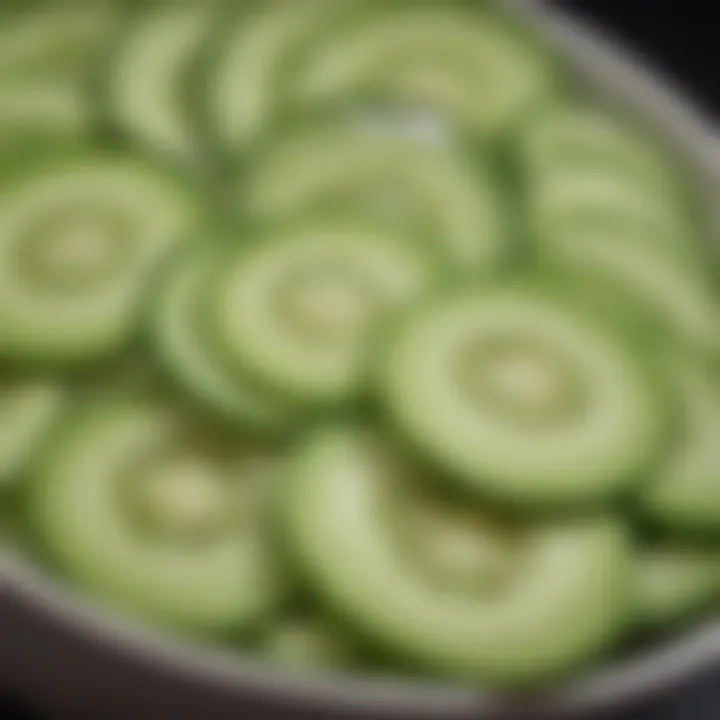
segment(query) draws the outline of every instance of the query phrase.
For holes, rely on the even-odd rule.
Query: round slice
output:
[[[665,147],[645,129],[613,112],[584,103],[553,106],[530,122],[520,137],[520,164],[525,183],[533,231],[543,243],[552,244],[557,235],[566,232],[567,227],[602,227],[607,224],[621,231],[624,225],[657,247],[683,247],[695,243],[699,222],[696,203],[691,201],[686,172]],[[630,240],[626,230],[624,240]]]
[[[281,94],[294,52],[310,37],[348,4],[350,0],[339,3],[335,0],[305,0],[301,2],[283,2],[273,0],[243,8],[217,41],[214,57],[208,63],[205,79],[208,126],[215,142],[225,153],[234,156],[247,150],[268,125],[275,121],[278,110],[284,100]]]
[[[615,232],[596,231],[591,227],[582,229],[578,226],[574,231],[557,235],[552,244],[545,246],[544,261],[568,273],[596,279],[607,287],[609,293],[622,298],[627,305],[638,309],[648,318],[648,328],[658,340],[663,338],[689,346],[699,352],[715,355],[720,351],[720,294],[708,270],[693,253],[664,253],[645,241],[634,242],[632,237]]]
[[[169,262],[159,286],[152,309],[148,336],[154,350],[166,371],[186,392],[223,417],[249,429],[267,430],[284,428],[290,421],[293,413],[282,403],[250,382],[241,370],[231,367],[217,352],[208,335],[202,312],[202,302],[208,293],[217,268],[221,266],[228,252],[221,244],[197,241],[182,250]]]
[[[193,229],[199,218],[198,204],[182,182],[141,159],[111,154],[78,154],[20,168],[0,180],[0,354],[12,359],[45,362],[85,362],[120,351],[135,330],[140,300],[150,273],[167,251]]]
[[[326,122],[286,134],[270,142],[254,157],[252,174],[242,182],[237,192],[241,205],[249,214],[262,218],[274,218],[321,207],[350,209],[408,229],[422,242],[430,244],[457,270],[473,274],[492,271],[506,258],[510,243],[503,198],[482,157],[476,157],[472,163],[462,148],[425,142],[371,125]]]
[[[436,519],[427,525],[426,543],[417,543],[402,529],[402,520],[415,506],[424,481],[412,465],[373,433],[361,428],[324,428],[310,435],[291,463],[286,492],[282,498],[282,515],[289,545],[317,596],[370,639],[409,665],[441,675],[497,687],[517,688],[540,684],[581,666],[616,641],[629,608],[631,556],[627,534],[621,525],[610,518],[542,524],[518,524],[507,528],[480,510],[461,539],[454,533],[455,514],[448,515],[445,526],[455,540],[444,544],[446,556],[455,558],[454,571],[439,577],[423,555],[430,549],[436,555],[432,539],[444,535]]]
[[[378,94],[384,101],[414,110],[431,111],[468,127],[484,138],[497,136],[511,127],[554,93],[558,75],[555,63],[531,35],[516,27],[514,22],[494,10],[464,7],[460,4],[409,3],[369,13],[365,7],[314,42],[290,83],[295,101],[301,105],[332,102],[357,96]]]
[[[647,516],[666,530],[683,534],[710,534],[720,536],[720,377],[716,369],[708,363],[679,352],[670,364],[669,374],[677,389],[683,409],[680,441],[664,466],[657,471],[642,498],[642,506]]]
[[[114,51],[108,59],[104,93],[109,117],[120,129],[146,147],[192,163],[198,160],[198,142],[190,116],[188,85],[193,64],[214,23],[218,3],[210,0],[206,3],[167,3],[142,10],[116,42]]]
[[[277,571],[264,534],[262,497],[274,479],[275,461],[267,449],[244,444],[241,438],[209,437],[182,413],[161,402],[129,398],[102,401],[80,413],[57,438],[29,486],[26,503],[31,527],[57,565],[87,593],[140,619],[194,633],[217,634],[248,627],[276,606],[279,590]]]
[[[670,407],[650,357],[644,357],[623,335],[598,315],[573,305],[573,297],[530,283],[464,291],[439,299],[406,318],[389,338],[382,355],[378,376],[383,402],[402,432],[417,443],[419,449],[447,468],[462,485],[509,501],[534,505],[602,502],[623,492],[653,464],[667,436]]]
[[[0,489],[17,480],[19,475],[24,472],[29,461],[35,459],[35,454],[50,430],[62,415],[66,405],[67,392],[64,386],[55,380],[32,377],[20,377],[13,374],[4,376],[0,382]]]
[[[640,555],[637,568],[638,620],[644,627],[655,628],[677,625],[710,608],[720,600],[720,552],[716,549],[705,549],[667,544],[645,549]]]
[[[401,234],[347,218],[313,218],[297,222],[262,237],[248,237],[248,244],[227,257],[214,283],[208,307],[208,319],[227,361],[278,394],[307,405],[323,406],[343,404],[355,399],[362,390],[371,343],[376,333],[397,310],[412,302],[436,280],[435,260]]]

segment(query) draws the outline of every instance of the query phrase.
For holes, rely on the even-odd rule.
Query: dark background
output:
[[[720,23],[713,12],[715,8],[711,2],[647,0],[595,0],[571,1],[567,0],[556,3],[579,16],[596,21],[624,44],[648,59],[651,65],[658,67],[682,86],[693,101],[720,121]],[[678,691],[657,700],[646,707],[633,709],[626,714],[613,717],[607,720],[720,720],[720,669],[715,673],[710,673]],[[66,718],[68,713],[52,715],[33,714],[33,698],[9,698],[4,705],[0,695],[0,717],[34,720]],[[97,718],[104,716],[95,709],[84,717]],[[14,652],[23,650],[5,644],[8,638],[3,638],[0,642]],[[259,715],[252,711],[244,714],[251,720]],[[163,712],[153,715],[162,720]]]

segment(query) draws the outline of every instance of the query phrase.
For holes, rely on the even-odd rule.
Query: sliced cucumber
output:
[[[117,15],[115,7],[110,2],[84,3],[48,3],[34,8],[32,12],[6,13],[0,26],[0,131],[15,142],[26,135],[61,134],[77,134],[86,131],[90,125],[91,113],[86,88],[93,60],[107,36]]]
[[[302,672],[339,671],[353,666],[356,659],[355,650],[341,632],[325,621],[316,618],[300,617],[293,617],[273,627],[264,639],[261,646],[262,655],[277,665]]]
[[[635,306],[642,309],[649,321],[649,329],[659,337],[667,336],[705,352],[716,354],[720,351],[720,296],[706,267],[691,253],[669,253],[655,250],[646,242],[635,242],[618,233],[607,233],[598,227],[578,227],[575,232],[557,236],[545,258],[568,272],[595,277],[606,285],[609,291],[624,297],[629,307]]]
[[[81,412],[54,442],[27,491],[27,504],[31,527],[59,567],[91,595],[128,614],[166,626],[191,632],[214,634],[241,629],[263,617],[277,602],[280,585],[270,547],[264,540],[262,498],[275,473],[275,462],[265,449],[243,444],[242,439],[208,437],[182,413],[162,402],[127,398],[121,401],[107,399]]]
[[[0,31],[0,85],[16,81],[31,82],[53,78],[57,83],[69,80],[73,82],[88,68],[88,64],[109,32],[117,15],[117,8],[113,3],[103,1],[90,4],[76,2],[36,4],[32,12],[16,12],[4,15]]]
[[[225,418],[246,427],[263,430],[283,428],[292,420],[292,412],[275,398],[257,388],[245,378],[240,369],[228,367],[207,338],[202,318],[202,301],[209,289],[209,280],[228,254],[222,245],[195,242],[179,253],[169,264],[159,288],[151,314],[149,339],[165,370],[188,393]]]
[[[635,181],[643,186],[657,189],[677,185],[680,166],[667,147],[646,128],[613,110],[582,102],[557,104],[547,108],[528,123],[521,137],[520,156],[528,171],[540,174],[570,174],[587,171]]]
[[[638,348],[600,316],[574,306],[572,297],[528,283],[465,291],[436,300],[401,323],[382,352],[378,378],[384,404],[403,433],[418,442],[418,449],[443,464],[464,486],[513,502],[542,505],[601,502],[621,493],[652,466],[667,437],[671,404],[667,401],[650,353],[638,354]]]
[[[283,2],[272,0],[243,8],[236,19],[221,38],[214,58],[209,62],[205,81],[208,123],[216,144],[227,153],[234,156],[246,150],[275,118],[283,100],[281,92],[284,77],[288,70],[287,64],[298,46],[325,24],[344,6],[348,5],[350,0],[339,3],[334,0],[305,0],[301,2]]]
[[[679,354],[678,360],[672,362],[670,374],[683,401],[684,419],[679,445],[672,456],[654,477],[643,497],[643,508],[649,518],[667,530],[685,534],[714,534],[720,536],[720,377],[715,368],[701,360]]]
[[[316,207],[350,208],[408,228],[419,238],[436,246],[456,268],[472,273],[494,270],[509,251],[509,232],[506,227],[503,198],[482,158],[477,156],[474,163],[461,150],[402,137],[396,133],[372,127],[327,123],[287,134],[284,138],[273,141],[254,159],[251,175],[237,192],[249,214],[263,218],[277,217]]]
[[[376,93],[389,102],[416,110],[436,112],[471,128],[482,137],[492,137],[507,130],[554,93],[558,73],[546,50],[497,11],[479,7],[473,8],[459,4],[405,3],[371,13],[364,7],[330,32],[316,39],[290,83],[295,102],[301,105],[321,103]]]
[[[659,141],[648,136],[648,132],[615,113],[586,104],[565,105],[550,108],[533,121],[521,137],[520,149],[521,165],[526,181],[531,223],[543,242],[551,243],[567,227],[611,223],[616,229],[626,224],[642,238],[654,241],[655,245],[687,245],[697,232],[696,208],[685,182],[685,172]]]
[[[390,317],[434,283],[437,272],[433,257],[419,249],[403,235],[348,218],[309,218],[261,237],[247,237],[248,243],[227,258],[215,282],[208,308],[209,321],[225,356],[231,363],[282,396],[310,405],[333,405],[355,399],[362,389],[371,338]]]
[[[16,481],[26,468],[28,461],[35,458],[35,454],[51,429],[55,424],[65,408],[67,391],[61,383],[50,379],[9,375],[2,379],[0,386],[0,489]]]
[[[206,3],[163,3],[142,10],[118,39],[109,59],[104,93],[109,117],[119,129],[146,147],[194,164],[199,160],[199,143],[190,116],[188,85],[193,65],[216,20],[218,2],[210,0]]]
[[[637,571],[638,619],[641,625],[651,628],[667,625],[674,626],[713,607],[713,603],[720,601],[720,552],[716,549],[703,549],[671,545],[664,545],[646,549],[640,556]]]
[[[199,217],[198,204],[181,181],[141,159],[117,155],[81,153],[57,158],[18,169],[0,180],[0,354],[11,359],[46,362],[83,362],[120,350],[135,329],[138,318],[139,304],[148,276],[161,257],[187,233],[192,230]]]
[[[88,117],[74,89],[56,85],[40,88],[36,86],[17,83],[10,86],[0,86],[0,149],[13,147],[27,138],[29,143],[36,138],[61,139],[78,137],[88,129]]]
[[[416,499],[410,491],[399,506],[395,491],[409,481],[411,489],[423,480],[405,460],[370,432],[355,428],[323,428],[307,438],[290,466],[288,491],[283,495],[282,516],[290,547],[319,599],[352,622],[363,635],[416,667],[496,687],[521,687],[538,684],[590,660],[616,640],[629,608],[631,555],[626,531],[617,521],[604,519],[520,525],[515,530],[517,544],[505,559],[499,574],[490,567],[483,581],[481,574],[472,590],[441,582],[426,570],[421,559],[408,553],[398,523]],[[491,533],[480,510],[477,517],[478,545]],[[490,542],[490,554],[496,553],[496,543]]]

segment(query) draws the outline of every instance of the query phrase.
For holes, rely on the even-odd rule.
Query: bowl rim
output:
[[[407,714],[415,718],[460,718],[489,716],[519,702],[523,717],[553,717],[628,704],[679,683],[706,669],[720,665],[720,619],[711,618],[704,624],[637,656],[620,661],[525,702],[498,697],[481,690],[411,680],[373,679],[349,676],[302,677],[228,650],[206,647],[166,635],[77,596],[73,591],[26,561],[18,550],[3,548],[0,563],[3,591],[46,618],[81,635],[84,639],[99,638],[132,660],[170,668],[188,681],[197,681],[244,698],[268,697],[293,706],[394,717]],[[643,114],[680,150],[710,194],[720,186],[720,135],[711,120],[660,70],[650,68],[647,60],[628,50],[609,34],[539,0],[504,0],[504,4],[533,24],[565,55],[580,63],[582,73]]]

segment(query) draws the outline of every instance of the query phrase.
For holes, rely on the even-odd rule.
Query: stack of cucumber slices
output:
[[[4,540],[82,596],[166,633],[233,647],[297,672],[416,676],[513,690],[553,683],[699,621],[720,608],[720,301],[710,250],[712,229],[693,182],[675,154],[636,119],[591,97],[535,32],[491,2],[326,0],[87,3],[58,0],[23,4],[0,12],[0,489]]]

